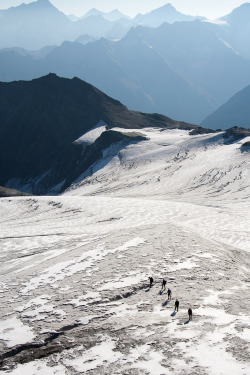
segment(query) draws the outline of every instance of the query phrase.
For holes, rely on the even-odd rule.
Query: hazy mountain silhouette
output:
[[[197,21],[192,22],[181,22],[170,25],[165,23],[157,29],[147,28],[137,28],[137,33],[145,43],[147,43],[166,59],[173,69],[209,94],[217,104],[221,104],[231,97],[235,93],[246,86],[250,81],[250,62],[237,54],[220,39],[217,34],[213,24]]]
[[[75,22],[74,23],[75,34],[78,35],[86,34],[92,36],[96,38],[99,38],[105,36],[108,31],[112,28],[113,24],[113,23],[107,20],[101,15],[94,15],[79,20]]]
[[[67,14],[67,16],[69,19],[69,20],[74,22],[80,19],[81,17],[76,16],[73,14]]]
[[[208,127],[212,129],[227,129],[231,127],[237,126],[239,127],[250,128],[250,86],[248,86],[236,94],[228,101],[213,113],[207,117],[203,122],[202,120],[201,126]]]
[[[179,120],[194,122],[203,117],[208,108],[214,108],[211,98],[197,86],[179,74],[175,67],[171,66],[168,61],[141,37],[140,31],[143,28],[133,29],[121,40],[116,45],[115,56],[138,88],[144,93],[144,102],[140,102],[140,107],[138,101],[134,102],[133,98],[124,98],[123,102],[131,108],[135,109],[142,108],[145,112],[156,111],[168,115]]]
[[[96,41],[98,39],[96,38],[95,37],[84,34],[84,35],[79,36],[75,41],[75,42],[80,43],[84,45],[88,43],[91,43]]]
[[[250,59],[250,3],[245,3],[232,11],[229,15],[221,18],[221,21],[224,21],[226,24],[220,26],[220,32],[223,37],[232,47],[236,51],[242,56]]]
[[[138,25],[138,24],[149,27],[157,27],[166,22],[171,24],[175,22],[188,21],[192,21],[196,19],[202,19],[202,17],[196,16],[198,17],[193,16],[185,15],[179,12],[169,3],[163,6],[143,15],[144,14],[140,14],[135,17],[133,21],[134,25]]]
[[[104,18],[112,22],[116,21],[122,18],[129,19],[131,19],[130,18],[122,13],[117,9],[115,9],[109,12],[103,12],[98,10],[94,8],[90,9],[85,15],[81,17],[82,19],[91,16],[95,16],[100,15]]]
[[[88,17],[91,16],[103,15],[105,13],[101,11],[96,9],[97,8],[93,8],[91,9],[85,14],[81,17],[79,18],[83,19]]]
[[[147,112],[159,112],[180,120],[199,123],[210,113],[221,105],[233,95],[250,83],[250,62],[237,54],[217,37],[212,25],[198,21],[169,24],[164,24],[157,29],[140,27],[131,30],[124,38],[115,43],[102,40],[85,47],[84,50],[70,44],[65,45],[54,50],[46,58],[47,69],[44,73],[51,71],[69,77],[76,75],[96,86],[108,94],[120,100],[131,109],[141,110]]]
[[[130,16],[129,18],[127,15],[125,15],[118,10],[119,9],[115,9],[111,11],[103,14],[103,17],[110,21],[112,21],[112,22],[120,20],[122,17],[122,19],[126,18],[124,19],[130,20]]]
[[[200,122],[209,113],[217,108],[208,94],[178,74],[159,53],[158,53],[137,36],[134,29],[127,36],[116,44],[103,39],[83,46],[79,43],[64,42],[60,47],[54,49],[43,59],[32,61],[31,56],[21,56],[14,53],[7,52],[0,54],[0,76],[2,80],[8,81],[14,79],[32,79],[51,72],[57,73],[58,75],[70,78],[77,76],[92,84],[109,95],[118,99],[131,109],[147,112],[155,112],[162,113],[174,118],[191,122]]]
[[[71,35],[81,35],[76,40],[80,43],[65,42],[58,47],[47,47],[39,51],[31,52],[15,48],[0,51],[0,80],[7,81],[23,79],[29,80],[53,72],[69,78],[76,76],[92,84],[111,96],[121,101],[131,109],[146,112],[155,112],[162,113],[177,119],[195,123],[199,123],[237,92],[250,83],[250,61],[242,57],[229,46],[222,34],[223,26],[200,21],[165,23],[157,28],[151,28],[139,26],[130,30],[123,39],[113,42],[99,38],[105,32],[111,39],[126,32],[126,20],[111,22],[103,18],[102,12],[97,11],[78,21],[72,22],[65,16],[50,4],[48,0],[41,0],[37,2],[3,11],[4,14],[20,13],[20,9],[27,15],[34,7],[37,18],[37,8],[46,9],[60,17],[70,25]],[[150,13],[165,18],[167,13],[177,14],[173,7],[168,4],[163,7]],[[233,24],[238,24],[240,17],[236,15],[242,12],[242,6],[234,11],[228,19]],[[97,41],[93,42],[94,37],[85,33],[95,33]],[[45,13],[42,12],[41,25]],[[74,32],[71,31],[74,24]]]
[[[190,129],[200,129],[196,126],[177,122],[161,115],[151,115],[130,111],[119,102],[109,97],[90,85],[77,78],[71,80],[60,78],[53,74],[31,81],[24,81],[5,83],[0,83],[0,94],[2,99],[0,103],[0,160],[1,164],[0,185],[23,190],[40,194],[53,190],[60,191],[65,188],[96,161],[102,157],[102,151],[112,144],[122,142],[121,147],[128,143],[140,141],[145,139],[137,134],[128,136],[112,131],[105,132],[91,145],[84,147],[76,140],[95,126],[101,121],[107,124],[108,128],[116,127],[131,128],[155,127]]]
[[[105,37],[117,39],[123,37],[128,30],[139,23],[147,25],[157,26],[165,22],[171,22],[183,20],[192,20],[193,18],[189,16],[182,15],[178,12],[169,4],[146,15],[131,19],[120,12],[117,9],[107,13],[94,9],[90,10],[87,14],[79,18],[72,15],[67,16],[61,12],[51,4],[49,0],[38,0],[28,4],[23,4],[19,6],[0,11],[0,48],[19,47],[27,49],[39,49],[49,45],[60,44],[64,41],[72,41],[85,34],[96,38]]]
[[[1,19],[0,26],[0,47],[22,47],[28,49],[38,49],[48,45],[58,44],[69,38],[74,39],[74,35],[77,36],[71,26],[73,23],[61,12],[56,8],[47,0],[40,0],[27,4],[23,4],[17,7],[13,7],[6,10],[1,11],[0,15]]]
[[[0,80],[5,82],[22,79],[27,80],[32,79],[41,75],[42,75],[42,70],[39,66],[40,60],[37,61],[31,56],[28,53],[24,54],[20,54],[20,51],[17,49],[8,49],[0,51]]]
[[[0,48],[18,47],[22,47],[26,49],[39,49],[48,45],[60,44],[66,40],[75,40],[81,35],[85,34],[98,38],[104,36],[111,29],[115,23],[104,18],[101,14],[92,15],[83,19],[79,19],[74,22],[52,5],[49,0],[37,0],[37,1],[0,11]]]
[[[52,46],[47,46],[37,50],[27,50],[23,48],[19,47],[6,48],[0,49],[0,53],[5,52],[14,52],[18,55],[25,56],[30,56],[34,58],[35,60],[37,59],[41,59],[45,58],[47,54],[48,54],[54,49],[58,46],[54,45]],[[90,40],[92,41],[96,40],[94,39]]]

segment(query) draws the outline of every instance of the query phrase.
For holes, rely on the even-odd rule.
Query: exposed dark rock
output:
[[[240,127],[235,126],[225,131],[224,135],[223,136],[224,139],[226,144],[230,144],[238,141],[239,140],[244,138],[250,136],[250,129],[247,129]]]
[[[241,147],[241,151],[244,152],[250,152],[250,142],[245,142]]]
[[[68,340],[68,337],[64,334],[69,331],[74,335],[77,329],[78,331],[82,325],[81,323],[74,323],[74,324],[67,326],[61,328],[58,332],[48,333],[42,342],[33,343],[29,343],[21,345],[18,345],[11,349],[6,351],[0,355],[0,369],[4,369],[6,365],[12,366],[14,358],[15,363],[27,363],[31,361],[47,357],[52,354],[59,353],[66,349],[69,349],[76,346],[77,344]],[[88,336],[90,330],[82,328],[84,329],[81,331],[82,337]]]
[[[192,130],[189,134],[192,135],[199,135],[204,134],[215,133],[218,131],[206,128],[198,127],[197,128]]]
[[[71,163],[68,167],[65,183],[62,187],[62,191],[68,188],[73,181],[84,172],[89,169],[92,165],[102,158],[104,150],[108,148],[113,144],[120,143],[120,148],[122,148],[126,145],[130,143],[146,140],[142,135],[131,133],[126,134],[111,130],[109,130],[102,133],[100,137],[92,144],[85,147],[84,152],[82,152],[82,146],[74,142],[73,147],[75,147],[75,158],[71,159]],[[65,164],[67,164],[67,159],[69,155],[66,155],[65,158],[57,160],[57,163],[53,169],[52,173],[56,176],[58,175],[58,180],[64,171],[65,174]]]
[[[0,186],[0,198],[7,197],[23,196],[27,196],[31,194],[24,193],[20,191],[13,189],[11,189]]]
[[[198,126],[176,121],[162,115],[154,114],[147,114],[129,110],[119,102],[109,97],[94,87],[77,78],[71,79],[60,78],[54,74],[50,74],[41,78],[30,81],[18,81],[7,83],[0,82],[0,161],[2,168],[0,174],[0,185],[18,189],[35,194],[57,193],[62,191],[66,188],[95,162],[102,157],[103,150],[112,144],[121,142],[122,147],[131,142],[136,142],[146,139],[139,134],[123,134],[119,132],[109,131],[104,132],[94,143],[85,147],[76,140],[94,127],[101,121],[107,124],[107,130],[116,127],[138,129],[146,127],[175,128],[190,130],[198,128]]]

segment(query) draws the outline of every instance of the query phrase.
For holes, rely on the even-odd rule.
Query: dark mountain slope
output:
[[[248,86],[242,90],[235,95],[228,101],[217,110],[206,118],[201,124],[201,126],[208,127],[212,129],[227,129],[234,126],[238,126],[246,128],[250,128],[250,86]]]
[[[55,190],[62,191],[75,179],[101,157],[103,149],[115,142],[126,143],[143,140],[137,137],[131,138],[111,132],[104,133],[91,145],[84,148],[81,143],[75,142],[78,138],[90,130],[102,120],[107,124],[107,128],[117,127],[130,128],[156,127],[191,129],[200,129],[196,126],[174,121],[167,117],[155,114],[151,115],[130,111],[119,102],[109,97],[90,85],[77,78],[71,80],[57,77],[54,73],[44,77],[27,82],[23,81],[6,83],[0,83],[0,161],[1,165],[0,180],[0,185],[19,189],[37,194],[44,194],[51,191],[54,186],[60,184]]]

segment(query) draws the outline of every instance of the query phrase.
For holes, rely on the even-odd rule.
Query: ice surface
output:
[[[43,360],[38,360],[36,361],[20,365],[14,370],[10,374],[17,375],[66,375],[66,372],[64,367],[59,365],[55,367],[51,367],[47,365],[46,364]],[[4,371],[0,371],[1,375],[7,373]]]
[[[250,190],[250,154],[240,152],[241,141],[225,146],[220,134],[190,136],[188,132],[180,130],[141,129],[149,141],[129,145],[114,156],[112,150],[107,150],[105,163],[95,165],[91,176],[73,186],[66,194],[56,197],[28,197],[4,198],[0,200],[1,250],[0,254],[1,268],[0,296],[1,300],[0,350],[3,357],[0,374],[65,375],[87,374],[220,375],[246,375],[250,372],[249,361],[250,322],[249,313]],[[174,312],[174,302],[177,297],[180,302],[179,312]],[[191,306],[193,310],[193,320],[189,322],[187,310]],[[167,288],[172,289],[172,299],[168,301]],[[149,289],[149,276],[154,278],[154,285]],[[166,290],[162,290],[162,278],[167,280]]]
[[[103,366],[105,367],[111,363],[117,361],[122,355],[118,352],[114,352],[115,345],[111,338],[107,337],[108,338],[104,337],[101,343],[84,352],[84,354],[79,358],[67,361],[66,364],[73,367],[75,371],[80,372],[86,372],[93,369],[98,369],[98,367]]]
[[[35,337],[35,336],[32,330],[28,325],[24,325],[20,320],[15,317],[6,320],[0,321],[0,340],[4,341],[8,347],[12,347],[17,345],[24,344],[28,342],[31,342]]]

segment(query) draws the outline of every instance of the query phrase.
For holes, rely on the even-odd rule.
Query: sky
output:
[[[66,14],[74,14],[78,16],[81,16],[86,13],[89,9],[94,8],[107,12],[117,8],[123,13],[132,17],[139,13],[144,13],[160,7],[167,3],[171,3],[177,10],[184,14],[205,16],[206,17],[212,19],[218,18],[227,14],[240,5],[250,1],[244,0],[50,0],[52,4],[62,11]],[[19,5],[22,3],[29,3],[35,0],[0,0],[0,9],[5,9],[10,7]]]

